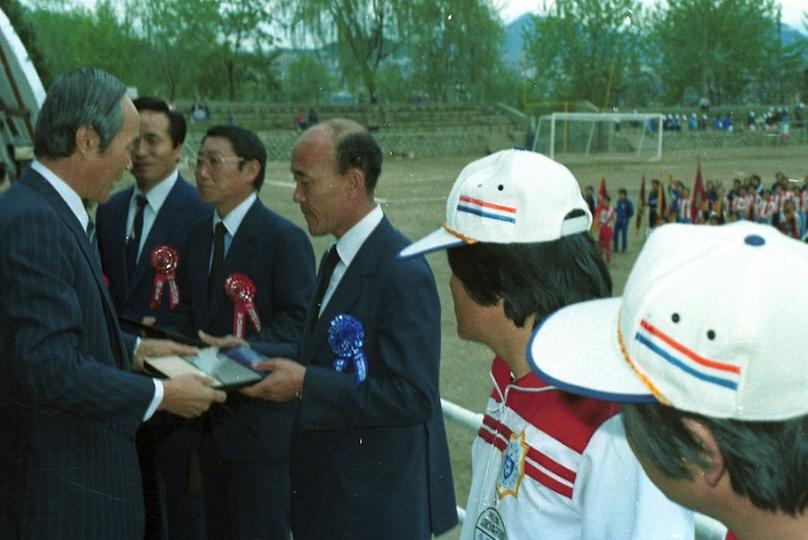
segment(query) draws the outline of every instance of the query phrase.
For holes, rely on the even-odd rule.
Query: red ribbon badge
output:
[[[254,301],[256,290],[256,286],[252,279],[245,274],[235,273],[227,277],[224,283],[225,290],[234,305],[233,335],[239,338],[244,338],[245,330],[245,315],[249,316],[257,333],[261,331],[261,323],[255,307]]]
[[[177,252],[173,247],[166,245],[158,245],[152,251],[150,255],[150,263],[156,274],[153,283],[153,291],[150,306],[151,309],[155,309],[160,306],[162,293],[165,285],[168,284],[170,307],[172,310],[179,304],[179,293],[176,281],[176,272],[179,261],[179,256]]]

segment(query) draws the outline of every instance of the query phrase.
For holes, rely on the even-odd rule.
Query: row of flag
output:
[[[693,223],[704,223],[704,215],[703,210],[706,209],[707,201],[706,191],[704,186],[700,164],[701,163],[697,163],[697,169],[690,200]],[[639,198],[639,207],[636,213],[636,231],[641,228],[644,211],[646,204],[646,179],[644,174],[642,177]],[[662,182],[659,182],[657,188],[656,213],[659,217],[666,215],[667,210],[667,202],[665,190]],[[601,177],[598,195],[601,200],[607,193],[605,177]],[[672,173],[668,173],[669,185],[673,186],[674,182]],[[668,217],[670,221],[675,221],[674,215]]]

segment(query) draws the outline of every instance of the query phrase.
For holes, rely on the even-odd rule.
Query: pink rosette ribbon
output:
[[[234,273],[227,277],[224,283],[225,290],[234,305],[233,335],[243,339],[245,334],[245,318],[249,317],[257,333],[261,331],[261,323],[254,302],[256,291],[256,286],[253,280],[244,274],[238,273]]]
[[[179,261],[179,255],[176,249],[167,245],[158,245],[150,253],[150,263],[155,273],[155,277],[153,283],[153,290],[150,305],[151,310],[159,307],[161,303],[161,299],[165,286],[168,285],[169,295],[170,309],[174,309],[179,303],[179,293],[178,286],[176,282],[176,272]]]

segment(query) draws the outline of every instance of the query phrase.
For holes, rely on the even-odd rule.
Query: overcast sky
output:
[[[502,6],[501,13],[505,22],[510,22],[526,12],[534,12],[538,11],[544,0],[495,0],[495,4]],[[778,0],[783,8],[783,22],[793,27],[805,32],[802,21],[802,16],[804,12],[808,11],[808,2],[805,0]],[[653,0],[639,0],[644,4],[650,6],[657,2]],[[548,5],[552,5],[552,0],[548,0]]]

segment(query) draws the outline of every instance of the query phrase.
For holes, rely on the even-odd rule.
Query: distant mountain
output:
[[[512,69],[519,71],[523,68],[521,59],[525,32],[529,33],[534,31],[534,14],[526,13],[521,16],[510,23],[506,24],[504,28],[505,37],[502,58],[506,65]],[[807,35],[804,29],[795,28],[785,23],[781,23],[781,34],[782,44],[785,48],[801,39],[805,39]]]
[[[801,39],[805,39],[806,33],[802,30],[791,26],[785,23],[781,23],[781,34],[782,44],[784,47],[788,46]]]
[[[505,42],[503,50],[503,59],[506,65],[511,68],[518,71],[522,68],[521,58],[525,32],[533,32],[534,28],[534,14],[526,13],[505,26]]]

